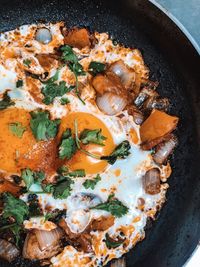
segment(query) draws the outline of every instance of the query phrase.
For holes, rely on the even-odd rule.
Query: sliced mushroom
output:
[[[42,251],[40,248],[36,235],[34,232],[29,232],[31,233],[28,233],[24,244],[23,251],[23,257],[27,259],[34,260],[39,260],[48,259],[58,254],[62,249],[61,245],[58,241],[55,245],[50,246]]]
[[[145,174],[143,178],[143,183],[144,189],[146,193],[151,195],[158,194],[160,191],[160,170],[157,168],[153,168],[149,170],[145,173]]]
[[[109,70],[110,71],[114,73],[120,78],[121,82],[126,89],[131,88],[134,83],[135,79],[135,74],[134,70],[128,67],[122,60],[118,60],[110,65]]]
[[[155,154],[153,156],[153,160],[158,164],[162,164],[166,161],[170,154],[172,154],[172,153],[174,149],[177,144],[177,139],[174,135],[170,135],[168,140],[167,140],[163,142],[158,145],[157,145]]]
[[[153,97],[153,98],[158,96],[158,93],[156,91],[151,89],[147,87],[144,87],[137,96],[134,101],[135,106],[139,108],[141,108],[144,103],[149,97]]]

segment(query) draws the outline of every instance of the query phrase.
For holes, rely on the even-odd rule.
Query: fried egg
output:
[[[71,244],[64,247],[62,251],[50,259],[51,265],[55,267],[71,266],[76,267],[85,266],[89,267],[102,266],[114,258],[118,258],[135,246],[136,243],[145,237],[145,226],[149,217],[153,218],[165,201],[165,195],[168,187],[167,180],[171,173],[169,165],[156,164],[152,156],[152,150],[145,151],[141,149],[140,126],[135,123],[132,115],[125,109],[118,114],[111,116],[104,113],[97,105],[95,99],[96,93],[90,82],[91,74],[87,71],[91,61],[99,62],[109,65],[121,59],[127,67],[134,70],[136,76],[134,84],[138,91],[141,85],[149,79],[149,70],[145,65],[141,53],[136,49],[126,48],[120,44],[114,45],[106,33],[94,33],[95,43],[91,49],[87,47],[82,49],[73,48],[86,74],[78,76],[79,87],[84,104],[73,90],[64,94],[69,103],[63,106],[61,102],[61,96],[56,96],[50,105],[46,105],[43,100],[42,89],[44,85],[40,79],[33,78],[34,75],[40,75],[48,69],[48,78],[53,77],[59,68],[58,83],[62,81],[66,82],[66,86],[74,85],[76,81],[75,77],[70,68],[65,64],[58,65],[52,58],[51,64],[42,65],[38,54],[47,55],[52,54],[65,43],[62,31],[63,22],[54,24],[38,24],[21,26],[17,29],[0,35],[0,95],[7,93],[14,105],[0,111],[0,171],[9,181],[12,175],[21,175],[21,170],[28,168],[34,171],[41,171],[45,172],[50,182],[56,174],[58,168],[64,165],[71,171],[85,169],[86,177],[73,178],[73,182],[70,196],[63,199],[55,199],[51,193],[38,193],[38,200],[43,214],[58,210],[66,210],[66,216],[65,221],[71,232],[75,234],[83,233],[90,225],[92,221],[110,217],[110,212],[91,208],[101,203],[106,202],[111,194],[126,206],[128,210],[124,216],[113,218],[113,224],[107,229],[99,231],[90,230],[92,252],[85,252],[78,249]],[[91,130],[100,129],[102,134],[105,138],[103,145],[89,143],[83,148],[89,152],[100,157],[96,159],[78,149],[71,159],[58,159],[58,147],[62,139],[63,134],[67,128],[71,129],[74,136],[74,126],[75,120],[78,125],[78,134],[87,129]],[[61,119],[57,135],[54,139],[40,141],[36,140],[30,126],[31,117],[30,112],[38,109],[48,111],[52,120]],[[154,167],[160,170],[162,182],[159,193],[154,194],[147,194],[144,188],[143,179],[146,172]],[[124,139],[130,143],[130,154],[125,158],[120,158],[112,165],[105,160],[101,160],[100,156],[109,156]],[[28,230],[36,229],[49,231],[57,227],[55,223],[45,220],[43,215],[24,221],[24,227]],[[43,44],[34,39],[37,30],[44,27],[50,31],[52,39],[49,43]],[[20,138],[10,130],[10,125],[17,122],[21,124],[25,130]],[[119,246],[109,248],[105,242],[107,234],[114,240],[120,238],[124,240]],[[100,179],[93,189],[84,187],[84,182],[89,179],[93,179],[100,174]],[[28,193],[23,193],[20,198],[28,204]],[[31,61],[30,66],[25,66],[23,62],[27,59]],[[33,185],[29,190],[37,192],[37,185]],[[24,81],[22,86],[16,86],[18,80]]]

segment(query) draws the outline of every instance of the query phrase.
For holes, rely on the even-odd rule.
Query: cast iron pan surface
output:
[[[15,0],[11,1],[0,0],[0,31],[11,30],[23,24],[29,24],[40,20],[51,21],[65,20],[68,26],[88,26],[91,31],[96,30],[100,32],[109,32],[113,38],[127,46],[136,47],[142,52],[145,62],[150,69],[152,80],[158,80],[160,84],[158,90],[161,96],[168,97],[171,103],[170,113],[178,115],[180,119],[177,135],[179,139],[179,144],[173,156],[172,161],[173,174],[169,180],[170,187],[167,194],[167,201],[156,220],[147,231],[145,240],[137,245],[126,257],[128,267],[181,267],[190,256],[197,244],[200,236],[200,195],[199,166],[200,158],[198,138],[198,133],[200,129],[199,119],[200,113],[200,98],[198,80],[198,72],[200,68],[199,56],[188,40],[171,20],[152,4],[147,1],[138,0],[108,1],[67,1],[29,0],[23,1]],[[21,261],[11,264],[1,261],[0,266],[4,267],[19,266],[37,266],[37,263],[31,263]]]

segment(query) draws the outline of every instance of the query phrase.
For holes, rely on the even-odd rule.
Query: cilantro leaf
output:
[[[102,130],[101,129],[97,129],[93,130],[85,129],[85,131],[84,129],[80,135],[80,139],[82,143],[86,145],[91,143],[100,145],[104,146],[104,145],[103,141],[107,139],[106,137],[101,134]]]
[[[71,129],[68,128],[63,134],[61,143],[59,147],[59,158],[64,159],[66,159],[65,158],[69,160],[75,153],[77,149],[75,140],[72,136]]]
[[[6,109],[6,108],[15,104],[11,99],[9,95],[8,95],[6,91],[3,95],[3,99],[1,100],[0,101],[0,110]]]
[[[34,172],[28,168],[24,169],[23,169],[21,173],[21,176],[27,188],[27,190],[29,190],[31,186],[32,185],[36,183],[39,184],[44,180],[45,176],[44,172],[36,171]]]
[[[52,193],[53,197],[56,199],[64,199],[71,195],[71,193],[72,187],[71,187],[74,182],[70,177],[65,177],[60,175],[57,179],[57,183],[55,184],[51,184],[43,185],[43,187],[44,191],[48,193]]]
[[[91,61],[93,62],[90,62],[88,71],[94,76],[97,75],[97,74],[102,72],[105,71],[106,67],[106,65],[100,62],[95,61]]]
[[[105,203],[101,203],[96,206],[91,208],[91,209],[104,210],[111,213],[114,216],[119,218],[126,214],[128,211],[128,209],[122,202],[115,198],[114,198],[112,194]]]
[[[84,181],[83,186],[87,189],[91,188],[93,191],[97,183],[101,180],[101,177],[98,173],[97,176],[93,179],[89,179],[85,180],[85,183]]]
[[[9,126],[9,130],[16,136],[20,138],[22,138],[23,134],[26,130],[26,127],[21,124],[23,123],[19,122],[13,122],[15,123],[10,123]]]
[[[12,194],[8,193],[4,193],[3,196],[4,207],[3,208],[3,213],[2,215],[4,219],[8,219],[9,217],[13,217],[15,220],[16,224],[22,224],[24,220],[28,217],[29,213],[29,210],[27,204],[22,200],[14,197]]]
[[[65,45],[61,47],[62,54],[61,59],[65,61],[70,61],[68,62],[74,63],[78,62],[78,58],[71,47],[67,45]]]
[[[47,105],[51,104],[53,101],[55,97],[62,96],[66,93],[71,91],[74,87],[72,86],[67,87],[65,81],[61,81],[58,83],[55,82],[58,80],[59,73],[57,70],[56,74],[49,79],[47,81],[43,82],[45,86],[44,87],[43,86],[41,91],[45,98],[43,99],[43,103],[45,103]]]
[[[107,160],[109,164],[113,165],[116,161],[118,159],[124,159],[130,154],[129,150],[131,149],[130,143],[126,140],[122,142],[114,149],[114,151],[108,156],[103,156],[102,155],[101,160]]]
[[[71,172],[68,173],[69,176],[74,177],[85,177],[86,175],[85,170],[83,169],[79,169],[75,170]]]
[[[50,212],[45,214],[44,219],[44,221],[49,221],[47,220],[51,221],[55,223],[59,223],[60,220],[64,217],[66,217],[66,209],[62,210],[57,209],[53,210],[50,214]]]
[[[17,80],[16,85],[17,89],[18,88],[23,86],[23,80]]]
[[[109,249],[113,248],[117,248],[118,247],[122,244],[124,244],[122,243],[126,240],[119,238],[121,239],[116,240],[112,239],[108,234],[109,233],[106,233],[106,237],[105,241],[106,245]]]
[[[61,105],[65,105],[71,102],[70,101],[70,100],[66,97],[64,97],[60,99],[60,101]]]
[[[30,66],[31,62],[31,60],[29,59],[24,59],[23,62],[24,65],[28,67]]]
[[[58,129],[58,125],[60,124],[60,120],[58,119],[54,120],[50,120],[49,117],[49,112],[47,111],[42,111],[38,110],[40,111],[34,111],[30,112],[31,117],[30,126],[33,134],[38,141],[41,140],[47,140],[53,138],[57,135]]]

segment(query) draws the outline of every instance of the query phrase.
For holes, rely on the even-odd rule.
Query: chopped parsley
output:
[[[18,88],[23,86],[23,80],[17,80],[16,85],[17,89]]]
[[[77,149],[75,140],[72,136],[71,129],[68,128],[63,134],[61,143],[59,147],[59,158],[63,159],[67,159],[69,160],[75,153]]]
[[[25,59],[24,58],[23,63],[26,67],[30,67],[31,61],[30,59]]]
[[[52,103],[53,103],[54,98],[57,97],[61,96],[62,97],[65,93],[70,92],[73,88],[74,90],[74,86],[71,86],[67,87],[65,81],[60,81],[59,83],[57,82],[58,78],[58,70],[55,75],[46,81],[44,83],[44,87],[42,87],[41,91],[44,96],[43,103],[46,103],[44,104],[48,105]]]
[[[13,122],[15,123],[10,123],[9,126],[9,130],[16,136],[20,138],[22,138],[23,135],[26,130],[26,127],[21,124],[23,123],[19,122]]]
[[[81,99],[79,90],[78,89],[79,84],[78,83],[78,76],[83,75],[85,75],[85,71],[83,69],[82,65],[78,62],[78,58],[71,47],[67,45],[64,45],[61,49],[62,54],[61,59],[67,63],[71,71],[74,73],[76,81],[75,90],[75,92],[77,96],[84,105],[86,103]]]
[[[69,169],[65,166],[60,167],[57,171],[58,173],[64,176],[77,177],[85,177],[86,175],[86,174],[84,169],[79,169],[69,172]]]
[[[106,245],[108,248],[108,249],[115,248],[119,247],[125,240],[120,238],[117,239],[119,240],[115,240],[111,238],[108,234],[109,233],[106,233],[106,237],[105,241]]]
[[[83,186],[87,189],[91,188],[93,191],[95,187],[98,182],[101,181],[101,177],[98,173],[97,176],[93,179],[86,179],[84,183],[83,182]]]
[[[108,161],[109,164],[113,165],[116,161],[118,159],[125,159],[130,153],[130,151],[129,151],[131,148],[130,143],[126,140],[122,142],[114,149],[114,151],[108,156],[102,156],[101,159],[104,160]]]
[[[96,206],[91,208],[91,209],[104,210],[111,213],[114,216],[119,218],[126,214],[127,214],[128,210],[128,206],[127,208],[122,202],[115,198],[114,199],[114,195],[113,194],[109,196],[107,201],[105,203],[101,203]]]
[[[100,129],[88,130],[90,129],[85,129],[85,131],[84,129],[80,135],[80,140],[82,143],[82,144],[86,145],[92,143],[92,144],[96,144],[104,146],[103,140],[104,142],[107,138],[101,134],[102,130]]]
[[[47,111],[37,110],[39,111],[34,111],[30,112],[31,117],[30,126],[33,134],[38,141],[43,140],[47,140],[53,138],[57,135],[58,129],[59,123],[60,125],[60,119],[52,120],[49,119],[50,113]]]
[[[101,73],[105,71],[106,67],[106,65],[100,62],[93,61],[91,62],[90,62],[88,71],[94,76],[98,74],[99,73]]]
[[[3,110],[10,106],[14,105],[15,104],[11,99],[9,95],[8,95],[6,91],[3,95],[3,99],[1,100],[0,101],[0,110]]]

